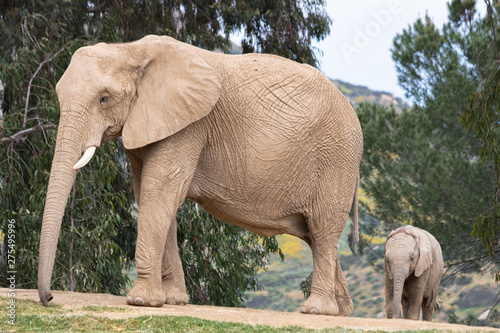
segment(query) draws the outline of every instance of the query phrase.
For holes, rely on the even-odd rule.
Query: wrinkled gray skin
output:
[[[386,272],[385,279],[386,309],[388,318],[401,318],[401,306],[404,319],[418,320],[421,309],[424,321],[432,321],[433,312],[440,309],[436,303],[440,283],[443,273],[443,260],[440,246],[436,239],[427,231],[413,226],[403,226],[391,232],[385,245],[385,268]]]
[[[303,65],[275,56],[254,54],[234,56],[205,51],[167,37],[149,36],[138,41],[124,44],[100,44],[79,49],[56,87],[61,113],[41,232],[38,284],[41,302],[45,305],[51,300],[50,283],[60,228],[68,196],[77,172],[72,167],[89,147],[97,147],[109,140],[121,136],[131,166],[134,191],[139,207],[136,259],[138,280],[126,299],[128,304],[150,306],[187,303],[188,299],[177,246],[175,213],[185,198],[193,199],[214,216],[265,236],[287,233],[306,241],[312,249],[314,264],[311,295],[303,304],[301,312],[347,316],[352,310],[352,303],[338,259],[337,243],[354,202],[354,221],[357,228],[357,193],[363,144],[360,124],[353,110],[344,97],[327,78],[311,66]]]

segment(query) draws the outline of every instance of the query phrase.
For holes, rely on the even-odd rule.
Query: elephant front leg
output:
[[[175,216],[178,208],[184,200],[195,172],[200,154],[204,146],[204,138],[198,128],[190,126],[166,139],[147,146],[141,150],[142,169],[140,175],[140,201],[138,225],[138,235],[136,251],[137,281],[127,297],[127,303],[137,305],[162,306],[166,301],[178,303],[187,303],[182,267],[177,249]]]
[[[126,297],[127,303],[132,305],[162,307],[166,299],[162,284],[162,276],[161,271],[163,255],[168,231],[171,226],[172,214],[173,209],[166,212],[160,201],[161,196],[148,195],[146,191],[142,191],[141,196],[141,205],[139,210],[138,227],[138,234],[136,252],[137,280],[133,288]]]
[[[394,289],[393,280],[389,278],[389,274],[387,271],[387,267],[386,265],[385,284],[385,289],[386,309],[386,315],[388,319],[392,319],[393,317],[393,305]]]
[[[185,281],[182,264],[179,256],[177,240],[177,224],[175,219],[170,228],[164,250],[162,268],[162,284],[166,297],[166,303],[172,305],[184,305],[188,303],[188,296],[186,290]]]
[[[406,304],[404,304],[404,308],[406,308],[404,317],[405,319],[418,320],[422,306],[425,286],[424,284],[425,280],[420,278],[411,279],[407,280],[408,286],[407,288],[408,292],[408,296],[406,300]]]

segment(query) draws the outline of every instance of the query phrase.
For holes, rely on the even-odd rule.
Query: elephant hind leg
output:
[[[424,298],[422,306],[422,320],[427,321],[432,321],[433,313],[435,311],[439,311],[439,307],[437,303],[426,298]]]
[[[302,305],[300,311],[304,313],[347,316],[352,312],[353,306],[349,294],[347,284],[343,275],[338,258],[337,247],[338,240],[348,217],[348,213],[337,213],[327,214],[328,218],[325,221],[309,219],[308,224],[310,227],[310,239],[309,244],[313,254],[313,271],[311,289],[311,293],[308,299]]]
[[[348,286],[341,268],[339,259],[337,254],[336,263],[337,261],[336,268],[335,281],[334,285],[335,289],[335,297],[337,301],[339,308],[339,316],[348,316],[352,313],[353,309],[353,303],[351,298],[349,292]]]
[[[163,253],[162,266],[162,286],[166,296],[165,304],[176,305],[184,305],[188,303],[188,296],[186,290],[185,281],[182,264],[179,255],[177,241],[177,223],[175,220],[170,226],[169,231],[165,245],[165,249]]]

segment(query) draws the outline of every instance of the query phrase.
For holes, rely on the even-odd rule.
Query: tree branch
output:
[[[0,139],[0,142],[4,144],[15,143],[19,143],[23,142],[26,138],[26,136],[30,134],[35,132],[53,128],[56,126],[52,124],[48,124],[50,125],[38,125],[32,128],[26,129],[18,132],[13,135],[8,137],[4,137]]]
[[[93,8],[89,8],[88,11],[89,12],[101,12],[104,7],[106,6],[106,2],[104,2],[96,6],[95,3]]]
[[[62,52],[63,52],[72,41],[69,42],[65,44],[64,44],[62,48],[60,49],[50,57],[41,62],[32,77],[30,78],[26,97],[25,108],[23,124],[23,128],[25,128],[26,127],[28,108],[31,91],[32,83],[34,79],[37,75],[43,66],[45,64],[51,61],[55,58]]]

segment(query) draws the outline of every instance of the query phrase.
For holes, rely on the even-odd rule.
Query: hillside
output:
[[[351,104],[354,108],[358,105],[363,102],[377,103],[383,105],[388,106],[392,105],[397,111],[401,111],[405,107],[409,107],[402,98],[394,96],[392,93],[382,91],[378,91],[372,90],[365,86],[356,85],[346,82],[339,80],[331,80],[337,88],[341,91]]]

